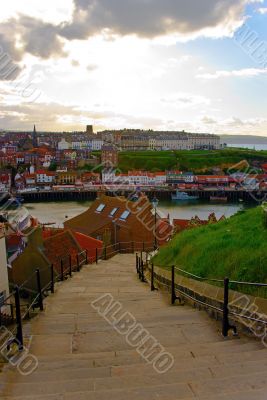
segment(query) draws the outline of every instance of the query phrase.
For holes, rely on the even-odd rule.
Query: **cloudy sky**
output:
[[[183,129],[200,132],[239,134],[267,135],[267,0],[55,0],[51,2],[40,0],[9,0],[1,10],[0,21],[0,129],[31,129],[34,123],[39,130],[82,130],[86,124],[93,124],[97,129],[132,127],[177,130]]]

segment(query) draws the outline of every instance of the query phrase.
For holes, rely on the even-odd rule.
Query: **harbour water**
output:
[[[201,219],[207,219],[210,213],[214,212],[217,218],[220,218],[223,214],[226,217],[230,217],[246,206],[242,203],[214,204],[210,202],[197,201],[187,202],[160,201],[158,208],[159,214],[166,217],[169,215],[171,219],[175,218],[182,219],[189,219],[192,217],[197,215]],[[55,223],[55,226],[61,227],[66,220],[74,217],[80,214],[90,207],[92,202],[87,201],[85,202],[61,202],[37,203],[23,204],[28,210],[31,215],[38,218],[41,223]]]

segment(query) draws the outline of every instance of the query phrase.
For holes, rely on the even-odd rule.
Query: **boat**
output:
[[[226,203],[228,200],[227,196],[210,196],[210,201],[219,202]]]
[[[188,193],[179,191],[180,190],[176,190],[176,192],[174,195],[172,192],[171,196],[172,200],[177,201],[182,201],[195,200],[199,199],[199,196],[197,196],[189,195]]]

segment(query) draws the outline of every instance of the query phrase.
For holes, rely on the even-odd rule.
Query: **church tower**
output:
[[[32,135],[32,143],[34,148],[37,147],[38,147],[38,143],[37,136],[36,127],[34,124],[34,127]]]

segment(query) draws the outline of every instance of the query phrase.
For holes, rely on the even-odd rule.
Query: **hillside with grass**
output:
[[[160,250],[153,260],[155,265],[165,267],[175,265],[187,271],[202,277],[215,278],[221,279],[227,276],[234,280],[238,280],[254,282],[267,282],[267,228],[264,227],[263,220],[263,210],[259,207],[240,212],[234,216],[221,222],[185,231],[176,235],[172,241]]]
[[[146,151],[132,152],[124,151],[119,153],[119,164],[118,168],[123,172],[127,172],[129,170],[141,169],[153,172],[177,169],[185,171],[191,171],[197,173],[206,173],[211,171],[215,167],[219,167],[223,170],[227,171],[227,169],[240,162],[246,160],[249,164],[253,161],[258,161],[259,163],[263,163],[267,162],[267,151],[261,151],[238,149],[225,149],[223,150],[205,151],[201,150],[183,151]]]

